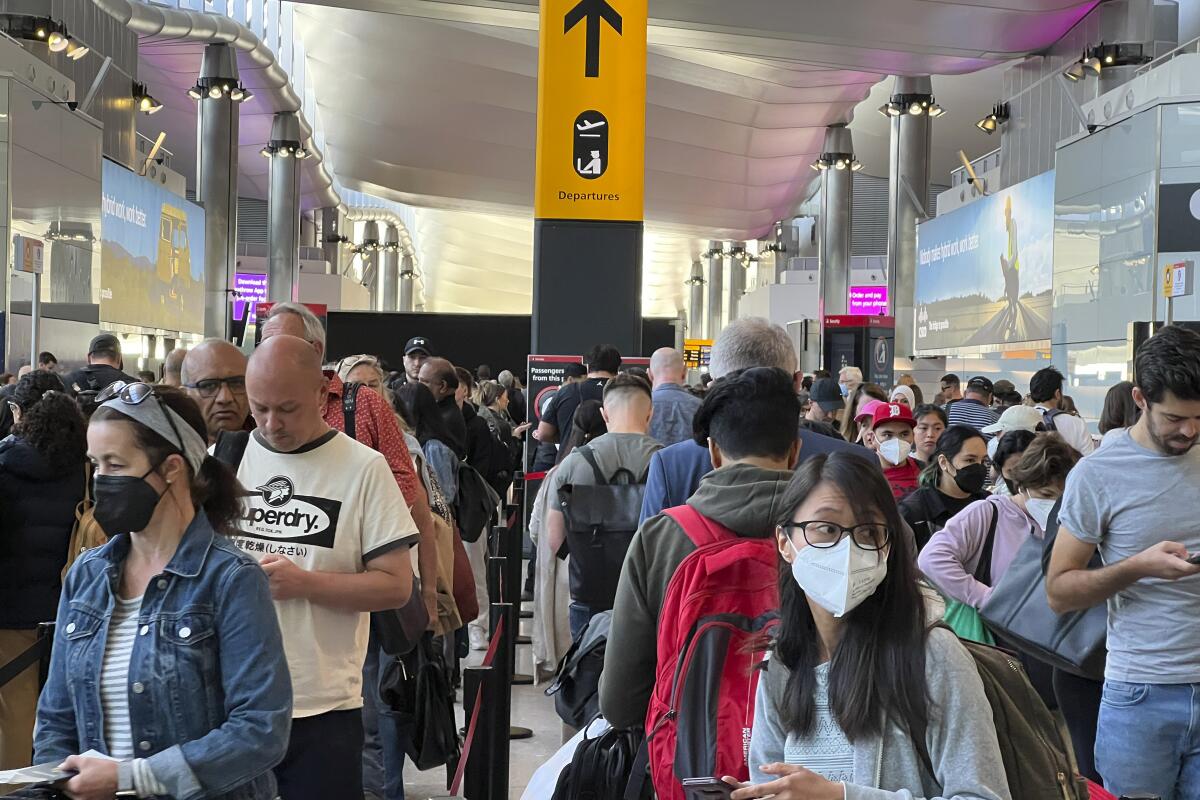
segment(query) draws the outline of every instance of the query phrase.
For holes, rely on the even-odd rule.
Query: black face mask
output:
[[[157,469],[156,465],[141,477],[113,475],[95,475],[93,482],[94,518],[109,536],[140,531],[147,527],[162,496],[144,479]]]
[[[958,469],[953,478],[959,489],[970,494],[975,494],[981,491],[986,481],[988,470],[987,466],[983,464],[973,464]]]

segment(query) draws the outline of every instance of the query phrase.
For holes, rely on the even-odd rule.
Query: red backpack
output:
[[[670,580],[659,619],[656,681],[647,716],[649,763],[657,800],[684,800],[683,779],[731,776],[748,781],[748,755],[757,686],[767,633],[778,621],[778,557],[774,538],[745,539],[686,505],[666,510],[698,548],[683,560]]]

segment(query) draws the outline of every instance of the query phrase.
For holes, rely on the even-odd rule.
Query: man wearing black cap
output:
[[[433,355],[431,346],[428,339],[424,337],[419,336],[409,339],[405,345],[403,361],[407,383],[419,383],[419,375],[422,365]]]
[[[981,431],[985,428],[998,423],[999,415],[991,406],[994,388],[992,383],[987,377],[977,376],[971,378],[968,382],[962,398],[950,404],[947,411],[949,425],[964,424]],[[982,434],[990,440],[991,434]]]
[[[838,415],[845,407],[845,403],[842,397],[836,380],[829,378],[822,378],[813,382],[810,392],[810,406],[805,418],[811,422],[831,424],[835,427],[839,424]]]
[[[65,385],[74,393],[86,391],[100,391],[115,381],[136,382],[137,379],[123,372],[123,361],[119,339],[113,334],[103,333],[93,338],[90,343],[87,358],[88,365],[68,374],[64,380]]]

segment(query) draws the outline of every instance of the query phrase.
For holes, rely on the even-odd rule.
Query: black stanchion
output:
[[[474,738],[467,753],[463,771],[462,796],[468,800],[507,800],[508,760],[508,740],[505,734],[506,716],[502,716],[506,703],[496,701],[508,692],[499,669],[494,666],[466,667],[463,674],[465,712],[468,720],[475,719]],[[502,783],[497,773],[502,769]],[[476,701],[479,706],[476,719]]]
[[[532,644],[529,637],[520,635],[519,627],[521,603],[523,534],[519,524],[515,524],[506,530],[500,530],[501,539],[505,546],[505,587],[506,593],[502,600],[512,606],[511,630],[515,632],[512,638],[513,678],[514,685],[532,685],[534,680],[532,675],[516,672],[516,646],[520,644]]]
[[[515,738],[526,738],[513,735],[517,732],[511,727],[511,661],[504,656],[511,650],[512,629],[511,624],[511,605],[504,603],[491,603],[491,612],[492,625],[491,632],[493,637],[500,636],[493,665],[496,675],[497,686],[491,698],[495,699],[497,706],[497,735],[503,739],[503,743],[496,751],[498,757],[491,767],[495,773],[503,772],[503,781],[500,786],[507,787],[510,759],[509,741]]]

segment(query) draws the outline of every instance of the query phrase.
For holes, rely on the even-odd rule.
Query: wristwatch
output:
[[[124,760],[118,764],[118,788],[114,796],[118,798],[137,798],[138,795],[134,787],[133,779],[132,760]]]

